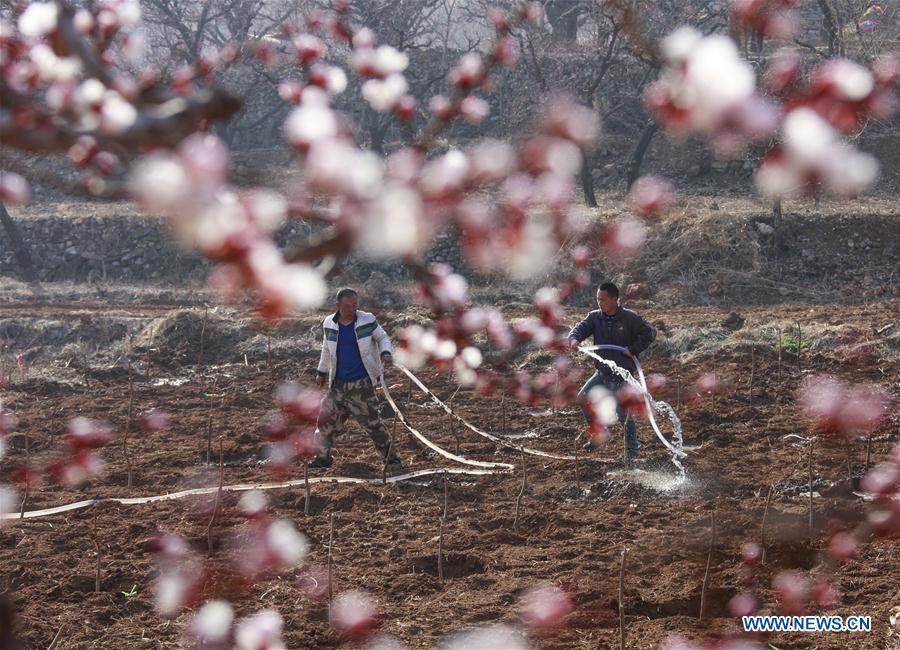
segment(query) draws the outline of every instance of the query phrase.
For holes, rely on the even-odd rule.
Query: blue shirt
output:
[[[336,379],[342,382],[352,382],[368,377],[368,373],[363,363],[359,348],[355,328],[356,320],[347,325],[337,321],[339,331],[337,345],[337,366]]]

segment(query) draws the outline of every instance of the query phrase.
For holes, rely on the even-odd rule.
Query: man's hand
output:
[[[393,362],[392,354],[388,352],[381,353],[381,359],[384,366],[392,366]]]
[[[632,358],[635,356],[626,348],[623,353],[626,357],[631,358]]]
[[[573,338],[569,338],[568,341],[568,346],[569,350],[573,350],[577,349],[579,345],[579,341]]]
[[[315,382],[317,387],[322,388],[324,385],[325,381],[325,377],[321,374],[317,374],[316,377]]]

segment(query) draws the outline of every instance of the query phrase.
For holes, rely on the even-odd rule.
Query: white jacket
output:
[[[377,321],[373,314],[358,310],[355,326],[357,342],[363,364],[373,383],[377,384],[383,371],[383,365],[381,359],[381,353],[393,353],[389,337]],[[337,318],[338,314],[336,313],[325,318],[323,324],[323,339],[318,372],[327,376],[327,386],[331,386],[336,375],[337,363],[337,346],[339,330]]]

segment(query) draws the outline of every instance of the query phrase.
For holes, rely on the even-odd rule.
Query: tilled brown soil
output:
[[[774,608],[770,579],[783,568],[818,569],[822,541],[808,541],[808,448],[785,436],[807,434],[792,399],[803,375],[829,371],[851,381],[878,381],[897,394],[898,365],[807,353],[798,372],[795,356],[785,353],[780,375],[771,349],[755,353],[753,403],[749,399],[750,357],[721,355],[684,362],[656,358],[646,368],[671,379],[667,396],[683,419],[686,444],[696,448],[686,462],[688,481],[677,485],[674,468],[646,423],[639,426],[648,462],[635,472],[586,458],[577,463],[529,457],[517,531],[514,522],[515,502],[522,486],[521,457],[457,426],[419,392],[394,391],[410,423],[446,449],[467,457],[516,464],[515,473],[448,477],[448,514],[444,529],[444,584],[438,581],[436,553],[443,494],[440,480],[429,477],[394,485],[314,485],[310,515],[304,516],[302,487],[269,492],[275,515],[291,518],[312,542],[308,562],[323,566],[332,514],[336,589],[367,589],[378,603],[383,630],[412,647],[433,647],[452,631],[499,622],[518,625],[517,600],[524,590],[544,580],[565,582],[576,594],[576,609],[560,630],[531,639],[540,648],[618,648],[618,578],[622,548],[628,548],[624,596],[628,648],[656,648],[672,634],[695,638],[736,633],[740,624],[727,614],[727,601],[741,589],[740,548],[744,541],[760,541],[762,513],[769,486],[774,486],[759,592],[768,612]],[[108,504],[41,518],[7,521],[0,531],[0,586],[16,607],[15,633],[25,648],[47,648],[59,632],[56,648],[158,648],[190,645],[183,631],[190,612],[168,622],[153,611],[153,561],[141,543],[159,530],[181,533],[207,553],[208,497],[130,506]],[[273,408],[272,390],[277,381],[313,376],[313,356],[296,361],[207,368],[202,384],[195,368],[167,368],[164,378],[187,377],[181,385],[153,385],[139,365],[135,377],[135,410],[161,407],[173,413],[173,429],[154,437],[133,437],[134,479],[130,489],[120,442],[101,451],[108,465],[106,477],[77,490],[46,483],[29,496],[29,511],[90,498],[153,495],[218,483],[217,447],[223,441],[225,484],[271,480],[261,456],[260,420]],[[24,460],[27,434],[30,460],[43,465],[62,455],[64,421],[78,414],[124,424],[129,396],[127,375],[110,371],[91,374],[87,385],[32,378],[6,389],[3,401],[18,417],[17,433],[9,440],[0,480],[9,483],[11,467]],[[774,648],[897,648],[887,613],[899,604],[900,562],[896,539],[879,539],[866,546],[837,576],[843,596],[833,615],[872,615],[873,633],[773,635]],[[453,409],[479,427],[533,447],[562,454],[572,454],[583,421],[577,411],[531,408],[462,390],[453,398]],[[334,647],[341,643],[330,628],[324,606],[305,599],[294,571],[240,591],[210,583],[207,594],[231,597],[241,615],[271,606],[283,615],[288,648]],[[849,487],[862,474],[866,447],[821,443],[813,450],[815,539],[839,521],[854,523],[865,515],[866,505]],[[363,432],[352,424],[336,446],[336,463],[325,475],[380,478],[376,453]],[[864,329],[896,319],[897,301],[841,310],[840,320]],[[412,470],[456,466],[426,450],[398,426],[399,445],[406,465]],[[732,380],[732,391],[697,402],[689,400],[693,380],[714,369]],[[224,561],[225,541],[239,519],[230,493],[213,531],[212,563]],[[721,320],[725,312],[693,307],[660,313],[669,326]],[[698,620],[701,586],[707,563],[713,511],[718,532],[712,554],[705,620]],[[897,416],[871,446],[872,463],[882,459],[897,437]],[[446,401],[456,390],[448,378],[424,371],[421,379]],[[831,319],[831,307],[782,309],[785,318]],[[608,458],[620,453],[621,439],[616,437],[593,456]],[[206,464],[207,427],[211,428],[214,463]],[[98,541],[100,552],[100,593],[94,593]],[[392,370],[388,380],[402,383],[401,372]]]

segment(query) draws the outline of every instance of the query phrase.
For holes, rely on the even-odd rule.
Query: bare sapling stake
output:
[[[327,565],[328,587],[328,601],[330,606],[333,599],[333,549],[334,527],[334,513],[330,513],[329,538],[327,552]]]
[[[127,486],[130,488],[133,484],[133,468],[131,455],[128,446],[128,437],[133,425],[134,392],[133,377],[133,369],[129,349],[128,368],[128,373],[129,399],[127,409],[126,425],[122,438],[122,447],[127,469]]]
[[[765,504],[762,518],[760,543],[761,549],[761,558],[760,563],[765,564],[766,546],[767,520],[768,513],[774,490],[774,485],[770,485]]]
[[[96,560],[95,585],[95,593],[100,593],[101,572],[102,550],[100,542],[97,520],[97,510],[100,504],[96,504],[93,506],[92,529],[92,535],[96,550],[97,559]]]
[[[204,305],[204,312],[201,327],[199,346],[197,365],[197,370],[200,380],[200,386],[201,394],[205,393],[205,383],[203,373],[204,352],[205,344],[205,333],[207,325],[208,315],[208,305]]]
[[[382,484],[386,484],[387,472],[388,465],[394,454],[394,439],[398,417],[398,413],[395,412],[393,425],[389,437],[389,444],[384,459],[382,471]]]
[[[207,466],[211,466],[211,451],[212,429],[212,397],[207,395],[208,409],[208,414],[206,431],[207,437],[206,462]]]
[[[701,594],[699,614],[698,619],[702,621],[704,616],[706,603],[706,595],[709,581],[714,550],[716,539],[716,512],[714,507],[711,516],[711,535],[706,566],[701,589]]]
[[[799,322],[796,323],[797,329],[797,365],[798,373],[802,375],[802,364],[801,360],[802,354],[802,332],[801,327]]]
[[[437,563],[439,581],[442,585],[444,581],[443,566],[443,543],[444,527],[447,515],[448,497],[448,490],[446,473],[442,476],[443,492],[443,507],[441,516],[439,518],[439,525],[438,548]]]
[[[870,467],[871,457],[871,453],[872,435],[871,433],[867,436],[866,445],[866,451],[865,472],[868,473]]]
[[[619,611],[620,648],[620,650],[625,650],[626,646],[625,612],[624,605],[624,581],[626,565],[627,547],[621,550],[621,560],[618,589]]]
[[[269,329],[267,329],[266,332],[267,359],[267,369],[270,373],[273,372],[272,365],[271,342],[271,333]]]
[[[310,490],[309,478],[308,473],[308,463],[304,463],[304,477],[305,493],[304,512],[305,516],[309,514],[311,497]]]
[[[808,481],[809,499],[809,511],[808,518],[809,534],[810,540],[812,540],[813,532],[813,452],[814,442],[815,438],[810,438],[809,445]]]
[[[516,499],[514,521],[514,531],[518,534],[519,530],[518,528],[520,511],[522,498],[526,487],[527,473],[527,465],[524,451],[522,451],[522,480],[520,490]]]
[[[782,344],[781,329],[777,327],[776,331],[777,341],[776,339],[777,349],[777,379],[780,384],[782,377]],[[776,392],[777,396],[780,393]]]
[[[508,434],[507,421],[507,412],[506,405],[505,394],[501,396],[501,430],[504,436]]]
[[[453,436],[455,441],[455,454],[459,455],[460,449],[460,438],[455,425],[455,419],[452,413],[448,413],[448,417],[450,426],[450,431]]]
[[[219,438],[219,468],[220,470],[219,483],[214,502],[213,512],[207,528],[207,537],[208,553],[212,554],[212,530],[218,514],[224,482],[224,465],[223,442],[221,436]]]
[[[30,493],[30,473],[26,468],[24,484],[24,494],[21,505],[20,514],[20,519],[24,519],[24,515],[29,497]],[[25,467],[29,469],[30,463],[30,444],[28,435],[26,431],[24,434],[25,438]]]
[[[83,379],[86,389],[90,389],[89,376],[89,372],[88,359],[86,350],[83,350],[82,353],[83,369],[82,367],[83,375]]]

